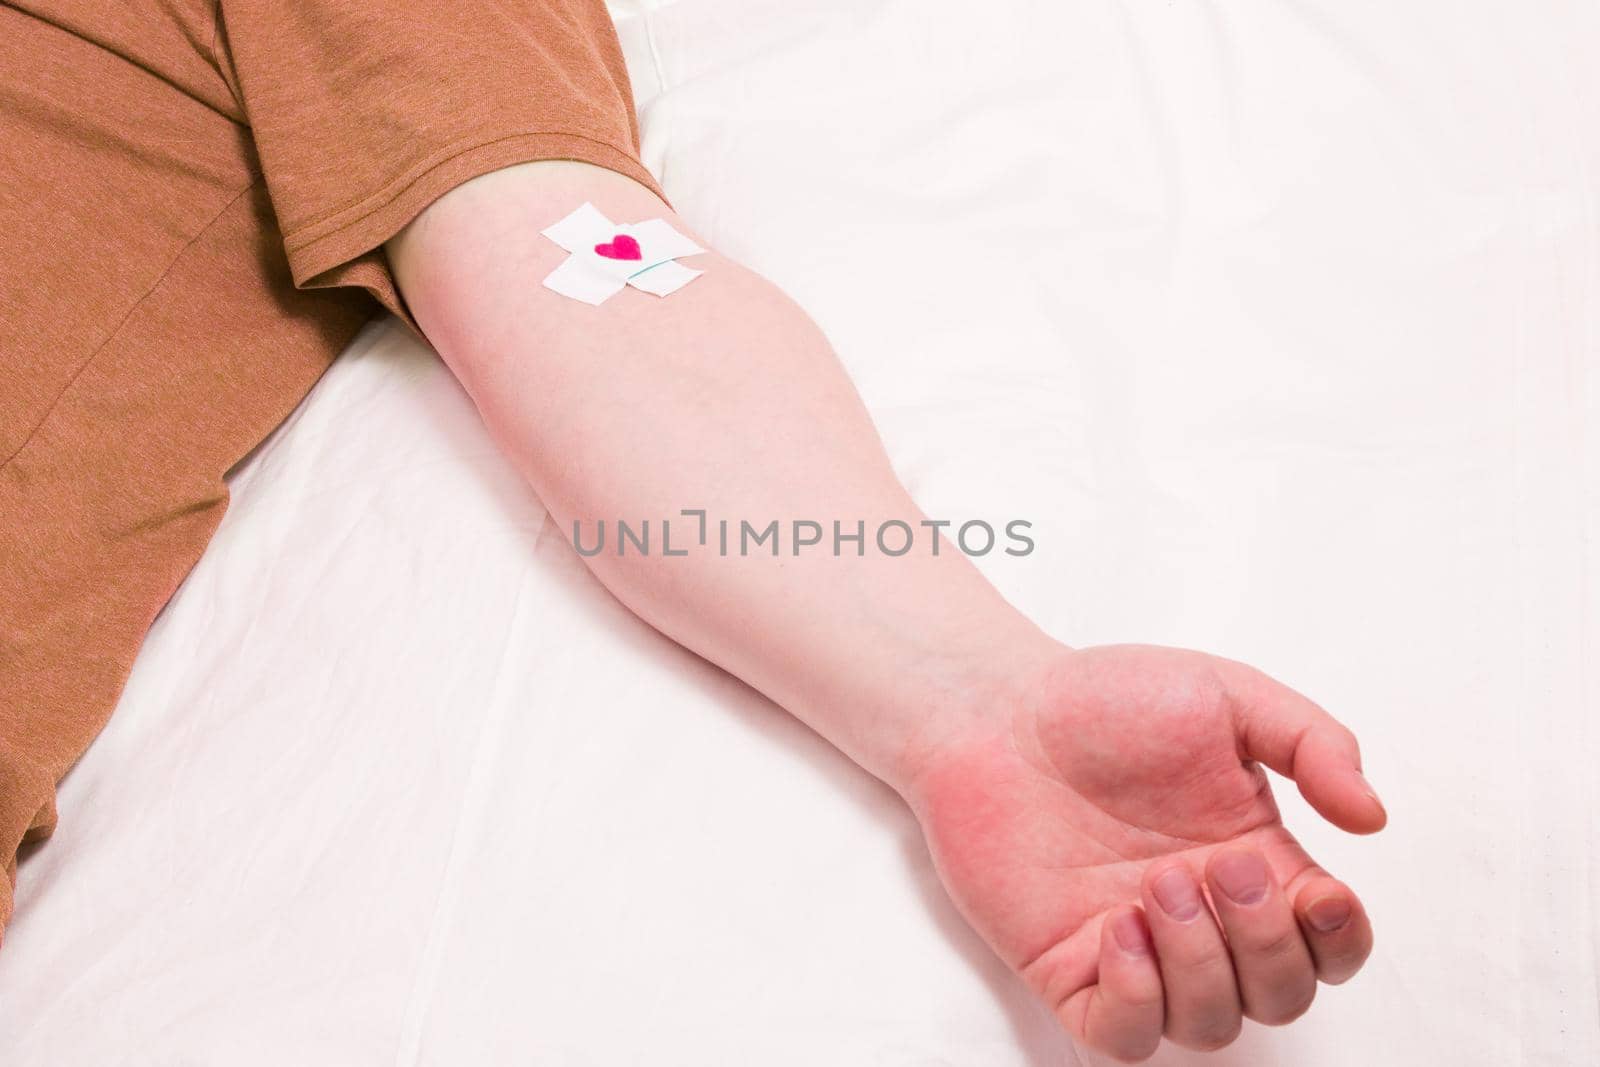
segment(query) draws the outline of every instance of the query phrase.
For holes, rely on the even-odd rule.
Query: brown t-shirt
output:
[[[54,786],[107,721],[149,625],[198,558],[227,505],[223,475],[287,416],[366,319],[386,307],[412,328],[380,245],[440,194],[470,177],[523,160],[573,158],[616,170],[660,192],[638,158],[637,126],[619,47],[602,0],[366,3],[331,0],[24,0],[0,4],[0,860],[0,929],[10,917],[18,845],[55,827]]]

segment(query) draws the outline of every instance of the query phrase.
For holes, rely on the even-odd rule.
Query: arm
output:
[[[692,231],[650,192],[623,176],[576,162],[514,166],[465,183],[433,204],[387,247],[414,316],[476,403],[491,433],[568,535],[577,519],[591,537],[597,520],[643,522],[702,507],[712,522],[816,520],[826,544],[803,554],[720,554],[693,546],[686,557],[607,551],[585,559],[606,587],[649,624],[760,689],[902,794],[920,819],[951,897],[995,949],[1081,1038],[1129,1059],[1150,1054],[1162,1034],[1202,1048],[1230,1041],[1242,1013],[1276,1023],[1303,1011],[1317,980],[1343,981],[1367,955],[1371,933],[1356,897],[1310,862],[1279,822],[1257,760],[1295,778],[1320,813],[1353,832],[1378,829],[1384,815],[1359,775],[1355,739],[1312,703],[1241,665],[1175,649],[1069,649],[1050,639],[1007,604],[953,545],[933,555],[921,513],[895,476],[861,401],[817,328],[773,285],[714,253],[690,261],[706,274],[665,299],[627,289],[597,308],[557,295],[539,283],[566,255],[538,232],[587,199],[613,220],[660,218]],[[919,532],[917,547],[896,559],[878,553],[870,531],[895,518]],[[830,551],[833,521],[868,530],[865,553]],[[674,545],[691,541],[692,519],[673,525]],[[1235,905],[1220,891],[1225,881],[1249,889]],[[1345,920],[1323,932],[1316,909]],[[1196,894],[1208,885],[1216,914]]]
[[[586,562],[617,597],[654,627],[750,683],[823,734],[868,770],[892,783],[904,777],[907,740],[930,721],[930,705],[948,708],[994,696],[980,691],[1015,676],[999,667],[1037,656],[1051,644],[1035,626],[1016,613],[953,546],[890,560],[831,552],[832,519],[873,530],[885,518],[917,523],[923,516],[895,477],[865,408],[818,329],[775,286],[713,253],[685,261],[707,273],[665,299],[628,289],[595,308],[556,294],[539,283],[566,255],[538,232],[586,200],[617,221],[664,217],[683,233],[690,230],[658,198],[631,180],[583,163],[530,164],[486,175],[442,198],[390,244],[400,286],[420,324],[475,401],[497,443],[521,470],[569,539],[577,519],[590,545],[602,519],[612,542]],[[703,507],[709,522],[811,519],[825,526],[828,543],[798,556],[760,549],[747,558],[699,550],[686,557],[616,555],[613,523],[620,517],[634,526]],[[675,548],[698,533],[694,518],[673,522]]]

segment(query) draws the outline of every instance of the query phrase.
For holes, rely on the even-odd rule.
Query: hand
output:
[[[1270,1025],[1288,1022],[1307,1010],[1319,979],[1334,985],[1356,973],[1372,948],[1371,926],[1355,893],[1314,864],[1282,824],[1261,764],[1294,779],[1317,812],[1346,831],[1369,834],[1384,827],[1385,810],[1363,778],[1355,736],[1312,702],[1243,664],[1188,651],[1141,646],[1063,650],[1025,689],[1017,704],[945,738],[921,762],[904,792],[921,822],[941,877],[964,916],[1081,1041],[1120,1059],[1137,1062],[1154,1053],[1162,1035],[1193,1049],[1218,1049],[1238,1036],[1242,1015]]]

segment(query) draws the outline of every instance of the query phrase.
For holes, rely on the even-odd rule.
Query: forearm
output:
[[[934,549],[934,532],[894,474],[860,399],[817,327],[773,285],[714,253],[693,259],[705,275],[666,299],[627,290],[596,308],[562,296],[539,283],[566,255],[538,232],[587,199],[615,220],[664,217],[683,233],[689,228],[648,191],[625,178],[578,164],[535,164],[486,175],[439,200],[390,245],[391,258],[414,315],[472,396],[496,442],[519,467],[567,536],[578,522],[591,548],[603,519],[610,539],[585,561],[620,600],[662,632],[742,678],[803,719],[869,770],[899,787],[920,744],[951,722],[998,699],[1051,644],[1009,605],[948,540]],[[916,535],[911,551],[895,558],[879,552],[873,533],[887,520],[903,521]],[[761,530],[777,519],[782,540],[776,557],[767,541],[745,554],[740,522]],[[615,539],[618,519],[638,530],[649,519],[654,539],[648,554]],[[794,519],[820,524],[822,543],[795,553],[790,542]],[[834,545],[834,521],[849,535],[863,527],[866,543]],[[689,554],[667,556],[660,541],[663,520],[672,520],[673,550]],[[687,509],[703,509],[710,526],[705,546]],[[729,549],[721,551],[719,519],[730,523]]]

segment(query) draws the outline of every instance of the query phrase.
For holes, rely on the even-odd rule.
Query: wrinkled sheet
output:
[[[1134,640],[1200,647],[1257,663],[1313,695],[1356,729],[1393,825],[1361,841],[1319,825],[1292,788],[1279,790],[1286,817],[1325,865],[1363,891],[1379,933],[1371,966],[1289,1029],[1250,1027],[1230,1051],[1204,1058],[1166,1048],[1156,1062],[1337,1067],[1600,1063],[1596,836],[1600,268],[1595,207],[1600,141],[1600,17],[1589,3],[1200,3],[689,0],[631,6],[621,25],[641,104],[647,161],[696,230],[787,288],[821,322],[861,387],[904,478],[931,514],[1033,520],[1036,554],[982,561],[1008,596],[1069,644]],[[113,722],[62,787],[60,830],[23,862],[18,914],[0,954],[0,1062],[15,1067],[103,1064],[1024,1065],[1097,1063],[1061,1035],[948,905],[899,801],[780,711],[647,629],[604,594],[486,438],[467,400],[436,358],[388,322],[370,326],[293,417],[232,476],[233,503],[210,551],[157,622]]]

